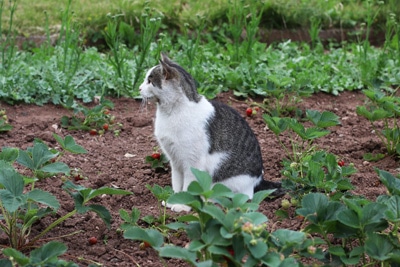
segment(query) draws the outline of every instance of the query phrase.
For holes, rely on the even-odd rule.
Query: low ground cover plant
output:
[[[259,264],[265,264],[271,266],[294,266],[298,264],[295,255],[313,258],[322,258],[322,251],[314,248],[320,242],[318,238],[310,239],[305,233],[282,229],[269,233],[266,228],[268,218],[257,211],[259,205],[273,190],[257,192],[251,201],[243,194],[233,194],[230,189],[220,184],[212,185],[211,177],[207,173],[194,169],[192,170],[198,180],[189,184],[188,191],[172,194],[166,201],[171,204],[183,204],[191,207],[195,213],[180,216],[173,222],[166,225],[171,231],[184,231],[190,240],[190,244],[185,248],[164,242],[164,235],[155,229],[142,228],[138,226],[131,226],[125,227],[124,238],[143,241],[159,252],[160,257],[182,258],[193,266],[220,266],[217,264],[226,264],[230,266],[255,266]]]
[[[382,143],[385,147],[388,154],[391,155],[397,154],[397,156],[400,156],[400,128],[399,124],[400,112],[400,97],[396,96],[397,89],[392,91],[387,91],[370,89],[363,91],[369,100],[365,105],[357,107],[357,114],[366,118],[370,122],[374,129],[374,133],[378,136]],[[377,127],[377,123],[382,122],[383,127]]]
[[[62,152],[53,148],[49,148],[42,140],[36,140],[33,145],[25,150],[7,147],[3,147],[0,153],[0,208],[1,212],[0,221],[0,229],[8,238],[10,247],[17,250],[24,251],[35,246],[36,242],[55,227],[72,216],[77,213],[84,213],[90,211],[95,212],[110,227],[111,217],[110,213],[104,206],[87,203],[92,199],[102,194],[117,195],[127,195],[132,193],[120,189],[106,188],[93,189],[73,184],[71,181],[66,181],[63,188],[69,193],[74,200],[75,204],[75,209],[55,220],[43,229],[35,236],[31,236],[31,229],[34,223],[46,216],[51,216],[56,213],[60,206],[60,202],[49,192],[36,188],[36,182],[40,179],[55,179],[50,177],[60,173],[70,175],[70,168],[64,163],[59,161],[62,155],[66,153],[84,153],[88,152],[84,148],[77,144],[71,136],[67,136],[63,138],[55,134],[55,138],[63,150]],[[32,175],[22,175],[14,167],[15,162],[25,167],[31,171]]]

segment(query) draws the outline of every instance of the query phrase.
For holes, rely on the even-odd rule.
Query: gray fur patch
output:
[[[169,58],[165,56],[164,59],[165,60],[161,62],[163,68],[167,68],[167,70],[166,70],[171,76],[170,80],[175,80],[179,79],[179,81],[177,81],[182,88],[186,96],[190,101],[199,102],[201,98],[202,97],[198,94],[196,84],[194,79],[193,78],[187,71],[177,64],[169,59]]]
[[[150,74],[149,73],[148,80],[149,82],[153,84],[152,85],[161,89],[162,87],[162,80],[163,76],[162,74],[162,70],[160,66],[156,66]]]
[[[215,172],[213,176],[213,182],[220,182],[226,179],[234,176],[246,174],[256,177],[260,177],[263,172],[263,165],[260,146],[255,135],[247,123],[236,110],[224,104],[217,101],[211,101],[211,102],[215,109],[215,115],[209,119],[208,123],[207,132],[209,137],[210,145],[209,153],[218,152],[227,152],[229,156],[224,160]]]

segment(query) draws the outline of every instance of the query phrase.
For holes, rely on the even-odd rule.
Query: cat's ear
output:
[[[174,70],[172,66],[171,65],[172,62],[165,53],[161,52],[161,57],[160,62],[162,69],[162,74],[163,74],[165,79],[167,80],[173,78],[173,74]]]

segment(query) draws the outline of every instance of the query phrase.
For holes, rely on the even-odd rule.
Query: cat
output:
[[[280,183],[263,180],[263,164],[260,146],[255,135],[246,121],[237,111],[225,104],[214,100],[210,101],[198,93],[195,81],[187,71],[169,58],[166,54],[161,53],[160,64],[153,67],[147,71],[144,82],[139,87],[140,93],[144,103],[152,100],[156,102],[156,112],[154,133],[163,153],[167,156],[170,162],[172,177],[172,188],[174,192],[186,191],[190,183],[195,180],[191,167],[208,172],[212,177],[214,183],[222,183],[236,193],[247,194],[251,200],[255,191],[276,188],[280,190]],[[185,205],[166,205],[176,212],[191,210]]]

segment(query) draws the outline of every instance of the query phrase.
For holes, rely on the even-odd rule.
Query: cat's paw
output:
[[[184,211],[187,212],[191,210],[191,208],[189,206],[181,204],[171,204],[167,203],[164,201],[162,201],[162,205],[165,206],[175,212],[180,212]]]
[[[187,206],[188,205],[178,204],[172,204],[171,207],[170,207],[172,211],[176,212],[180,212],[184,211],[187,212],[191,210],[191,207]]]

